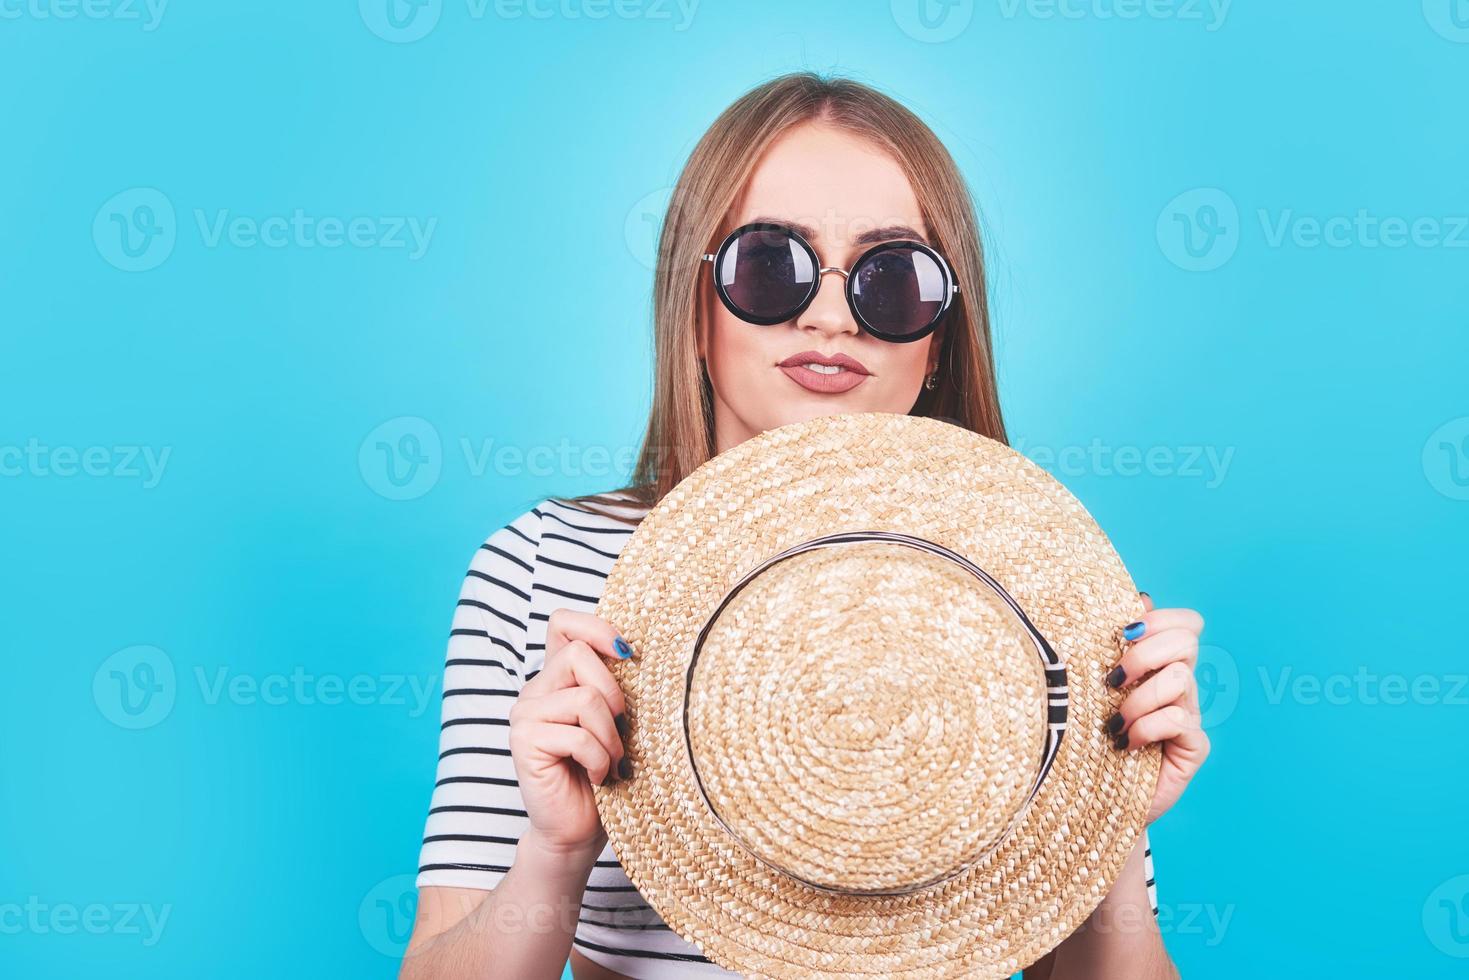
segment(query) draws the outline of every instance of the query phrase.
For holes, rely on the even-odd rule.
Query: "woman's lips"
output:
[[[790,378],[805,389],[815,392],[832,394],[846,392],[863,383],[868,376],[849,370],[842,370],[835,373],[821,373],[803,365],[782,366],[779,368]]]
[[[791,379],[808,390],[819,393],[834,394],[848,391],[860,384],[870,375],[861,362],[845,354],[826,355],[816,351],[804,351],[787,358],[776,365]]]

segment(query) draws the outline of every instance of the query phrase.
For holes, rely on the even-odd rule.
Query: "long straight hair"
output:
[[[1001,442],[1007,441],[996,385],[981,243],[975,209],[967,186],[947,149],[921,119],[892,98],[854,80],[802,72],[782,75],[745,93],[718,117],[694,148],[673,190],[659,235],[654,287],[654,391],[650,414],[629,487],[569,499],[575,505],[634,524],[640,516],[626,514],[629,496],[641,508],[654,505],[690,472],[714,455],[713,397],[709,382],[695,351],[701,276],[707,276],[702,256],[713,250],[729,211],[766,148],[793,126],[819,121],[849,132],[894,157],[910,182],[934,245],[952,265],[961,291],[945,315],[935,390],[924,388],[909,414],[943,418]]]

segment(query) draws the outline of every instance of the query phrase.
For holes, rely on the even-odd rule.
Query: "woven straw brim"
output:
[[[726,969],[757,977],[1009,977],[1061,943],[1103,899],[1140,837],[1160,765],[1157,747],[1125,752],[1113,748],[1103,726],[1123,698],[1102,681],[1119,657],[1119,628],[1144,612],[1134,584],[1106,537],[1078,501],[1046,473],[1008,447],[941,420],[880,413],[829,416],[772,429],[719,454],[689,475],[648,513],[613,567],[597,609],[638,650],[636,658],[610,666],[627,698],[630,733],[624,742],[636,775],[594,792],[613,850],[636,888],[674,931]],[[722,599],[746,572],[787,548],[833,532],[876,530],[918,536],[963,555],[994,578],[1066,664],[1070,717],[1054,764],[1029,806],[1017,807],[1015,778],[994,773],[1000,816],[1020,815],[1010,832],[956,877],[898,895],[836,894],[781,873],[748,849],[762,822],[762,799],[739,794],[742,844],[712,812],[692,768],[684,728],[684,698],[695,637]],[[863,863],[861,848],[841,867],[839,844],[811,835],[802,867],[835,881],[889,870]],[[749,699],[734,699],[710,720],[693,719],[705,732],[737,732],[802,723],[787,710],[756,718]],[[789,779],[778,788],[790,811],[819,814],[824,802]],[[1036,732],[997,715],[1017,753],[1032,759]],[[947,796],[917,790],[908,833]],[[1008,671],[1015,701],[1034,701],[1038,688],[1018,670]],[[934,599],[932,617],[956,623],[963,618]],[[738,769],[759,759],[733,750],[722,754]],[[934,868],[953,859],[935,839]],[[705,773],[706,789],[730,771]],[[899,660],[886,666],[895,675],[909,669]]]

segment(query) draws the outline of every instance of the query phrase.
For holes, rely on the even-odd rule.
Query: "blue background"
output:
[[[1124,0],[959,3],[697,3],[691,17],[652,0],[597,19],[586,0],[527,8],[442,0],[395,29],[382,1],[170,3],[155,23],[142,5],[67,18],[66,0],[0,7],[0,465],[1,568],[0,971],[12,977],[394,975],[436,756],[438,676],[452,607],[468,557],[485,535],[544,495],[617,485],[648,409],[651,219],[703,128],[747,87],[788,68],[834,69],[885,88],[931,123],[971,180],[985,224],[1002,390],[1014,441],[1080,495],[1157,601],[1205,612],[1205,708],[1216,751],[1181,803],[1152,829],[1169,947],[1187,975],[1460,976],[1469,964],[1469,865],[1463,559],[1469,540],[1469,138],[1460,98],[1469,82],[1469,3],[1234,2],[1224,13],[1181,0],[1137,10]],[[357,243],[328,248],[316,232],[289,233],[278,248],[211,233],[221,217],[259,222],[299,211],[313,220],[365,218]],[[434,222],[426,251],[393,246],[393,218]],[[1420,224],[1416,242],[1388,244],[1358,214]],[[1312,243],[1310,222],[1341,216],[1334,244]],[[128,906],[169,915],[157,935]]]

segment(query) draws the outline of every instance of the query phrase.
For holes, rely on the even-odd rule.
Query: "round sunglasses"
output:
[[[735,316],[751,324],[770,325],[786,322],[801,314],[814,300],[825,272],[836,272],[844,278],[846,299],[855,320],[866,333],[887,342],[904,343],[916,341],[932,333],[960,290],[950,266],[937,251],[920,242],[901,240],[882,242],[862,253],[848,270],[822,266],[812,246],[795,230],[780,224],[751,223],[731,231],[714,253],[703,255],[703,261],[712,263],[714,288],[724,306]]]

